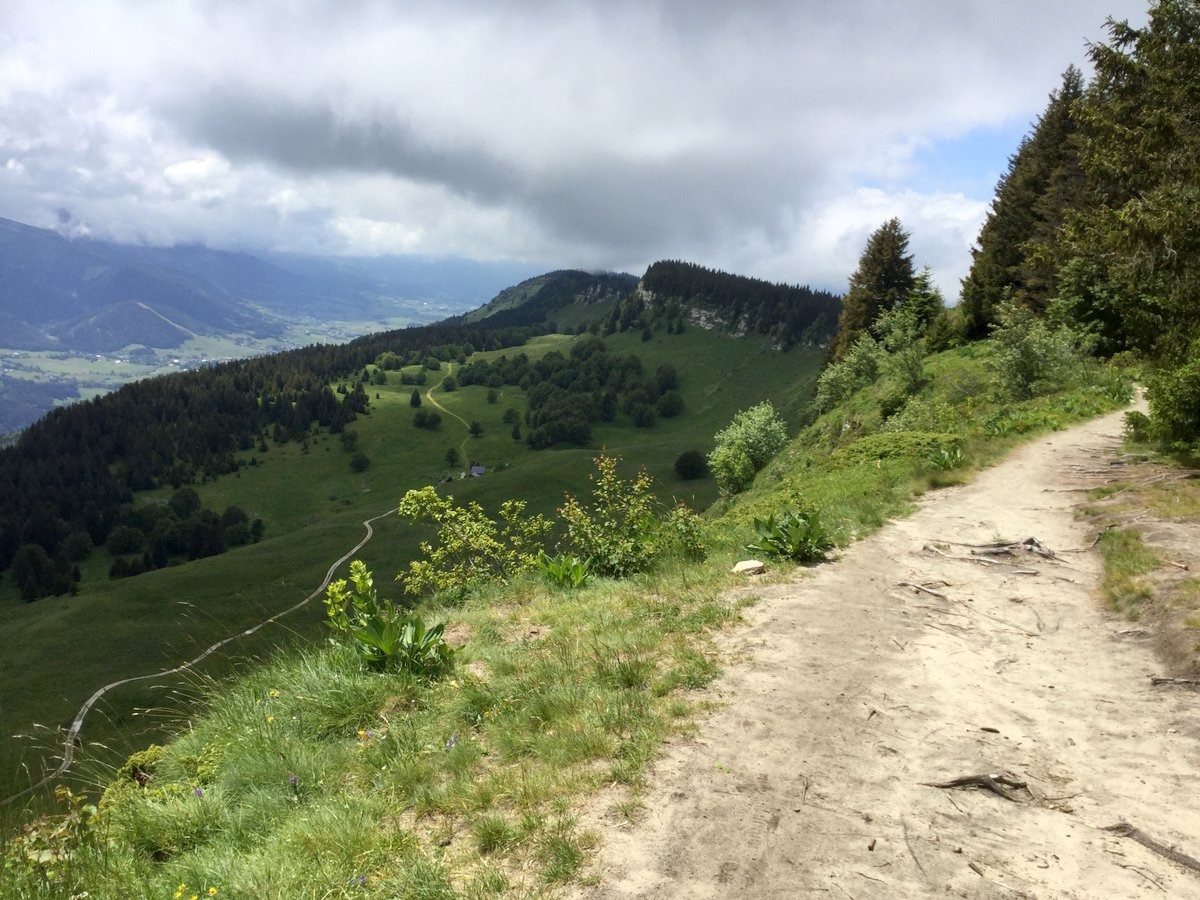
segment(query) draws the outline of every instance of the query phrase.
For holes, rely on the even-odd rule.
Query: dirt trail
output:
[[[765,587],[730,649],[734,659],[713,692],[724,703],[692,739],[678,741],[655,766],[642,818],[632,827],[604,818],[598,885],[580,891],[582,897],[816,897],[891,898],[934,895],[968,897],[1200,897],[1200,876],[1125,838],[1099,829],[1123,820],[1192,856],[1200,856],[1200,727],[1195,690],[1152,687],[1148,676],[1161,672],[1143,632],[1105,611],[1094,590],[1101,562],[1087,547],[1095,536],[1071,512],[1087,482],[1070,474],[1117,451],[1120,413],[1035,441],[966,486],[928,494],[913,515],[850,547],[841,559],[791,583]],[[933,542],[979,543],[1036,536],[1062,555],[1060,561],[1030,557],[991,567],[922,550]],[[1029,785],[1014,802],[983,790],[945,790],[921,785],[984,772],[1007,772]],[[900,581],[928,585],[947,599],[899,586]],[[943,546],[950,556],[969,555],[968,547]]]

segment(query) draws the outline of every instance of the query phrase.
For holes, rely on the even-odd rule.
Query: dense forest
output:
[[[751,332],[769,336],[784,349],[796,344],[822,344],[834,334],[842,303],[837,295],[807,287],[774,283],[726,273],[683,261],[661,261],[650,265],[641,281],[642,293],[626,300],[609,320],[609,325],[622,330],[646,325],[661,319],[666,321],[668,330],[681,329],[689,309],[699,309],[716,317],[721,325],[729,330]]]
[[[957,308],[939,311],[907,253],[907,232],[893,219],[873,234],[848,291],[834,355],[843,372],[854,368],[853,349],[860,340],[926,332],[929,349],[988,336],[1006,322],[1022,321],[1105,358],[1121,354],[1144,364],[1152,417],[1146,428],[1167,447],[1194,455],[1200,450],[1200,228],[1200,6],[1193,0],[1165,0],[1151,4],[1147,25],[1141,28],[1109,19],[1107,40],[1089,46],[1094,75],[1089,83],[1075,67],[1068,68],[1031,131],[1011,157],[973,251],[973,260]],[[922,322],[902,322],[896,314],[919,310]]]
[[[86,548],[107,543],[114,528],[139,526],[132,505],[133,492],[169,484],[176,488],[233,471],[242,463],[236,454],[264,444],[268,438],[280,443],[305,438],[315,427],[338,433],[359,415],[369,414],[369,397],[356,373],[379,360],[392,367],[435,359],[454,359],[480,349],[499,349],[523,344],[538,328],[443,324],[378,333],[339,346],[321,345],[131,383],[108,395],[53,411],[23,432],[15,444],[0,450],[0,495],[6,499],[0,513],[0,572],[14,566],[13,576],[26,599],[69,591],[74,580],[74,565]],[[139,567],[151,567],[163,554],[210,555],[186,535],[174,537],[157,550],[152,546],[117,575],[135,574]],[[211,534],[244,524],[236,511],[219,518],[210,511],[202,519]],[[343,393],[333,389],[333,380],[354,376],[354,385]],[[159,531],[167,532],[172,523],[163,522]]]
[[[1089,52],[1096,73],[1089,84],[1070,68],[1032,133],[1011,159],[978,244],[962,298],[972,335],[995,324],[999,304],[1004,298],[1080,330],[1100,355],[1131,351],[1152,364],[1148,385],[1155,430],[1164,441],[1185,447],[1200,436],[1200,190],[1200,7],[1188,0],[1152,3],[1147,24],[1141,28],[1109,19],[1107,40],[1093,44]]]
[[[658,417],[672,418],[684,410],[677,372],[669,365],[659,366],[653,374],[645,371],[639,356],[615,354],[596,336],[587,336],[573,345],[568,356],[554,350],[532,363],[525,354],[472,363],[463,368],[458,380],[461,385],[479,384],[494,388],[513,384],[528,392],[528,408],[522,420],[530,430],[523,439],[534,449],[543,449],[561,443],[585,444],[590,440],[592,424],[598,421],[612,422],[620,412],[630,417],[637,427],[651,427]],[[510,410],[514,439],[521,439],[519,415]]]

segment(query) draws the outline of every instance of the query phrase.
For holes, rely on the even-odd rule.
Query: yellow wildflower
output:
[[[276,689],[272,689],[268,691],[268,697],[275,698],[280,696],[280,692]]]
[[[214,896],[218,893],[218,889],[214,886],[208,888],[207,892],[209,896]]]
[[[269,724],[273,723],[273,722],[275,718],[273,715],[268,715],[266,718],[266,722]]]

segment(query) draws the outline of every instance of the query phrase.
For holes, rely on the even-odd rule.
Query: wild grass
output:
[[[524,576],[508,587],[485,586],[459,598],[427,598],[417,608],[427,622],[444,622],[461,646],[452,675],[439,680],[368,670],[347,648],[312,644],[279,654],[230,683],[194,675],[187,688],[204,709],[177,721],[175,738],[109,784],[102,806],[103,837],[84,846],[50,877],[36,866],[13,865],[0,873],[0,897],[65,896],[85,885],[90,898],[172,896],[180,883],[227,897],[479,897],[536,895],[579,877],[596,840],[577,824],[581,803],[604,786],[618,786],[626,816],[636,812],[646,767],[665,738],[690,727],[699,706],[692,694],[720,672],[714,635],[736,622],[748,600],[732,600],[728,570],[752,536],[751,519],[803,502],[820,509],[844,544],[904,510],[917,493],[995,459],[1024,437],[1113,407],[1098,370],[1068,392],[1016,404],[961,390],[961,383],[981,383],[984,352],[974,347],[935,357],[929,365],[939,375],[906,405],[906,428],[889,431],[878,405],[884,384],[860,392],[846,406],[816,420],[760,475],[747,493],[715,507],[706,563],[669,559],[653,570],[624,580],[597,578],[575,591],[554,588],[538,575]],[[925,441],[904,438],[913,433],[944,435],[963,451],[963,467],[947,472],[931,462]],[[869,434],[898,434],[878,456],[839,452]],[[372,564],[381,587],[400,566]],[[681,447],[649,451],[666,468]],[[550,454],[559,465],[575,451]],[[708,390],[719,394],[730,387],[709,382]],[[1008,430],[987,428],[1002,417]],[[497,478],[494,491],[515,487]],[[676,482],[660,477],[659,493]]]
[[[1132,528],[1122,529],[1110,529],[1100,533],[1099,548],[1104,564],[1101,589],[1108,602],[1116,609],[1136,619],[1138,606],[1153,595],[1152,585],[1139,577],[1153,571],[1162,564],[1157,554],[1146,545],[1140,532]]]
[[[0,579],[0,755],[0,797],[31,784],[61,750],[60,735],[84,700],[101,684],[171,666],[297,602],[319,584],[327,566],[363,535],[362,521],[395,505],[405,490],[455,476],[473,459],[489,466],[487,477],[455,481],[443,489],[462,501],[475,499],[492,512],[510,496],[526,499],[532,512],[551,513],[566,492],[585,489],[597,448],[603,447],[648,470],[664,500],[674,496],[701,510],[717,497],[713,480],[679,481],[672,470],[675,458],[686,449],[708,450],[712,434],[739,410],[769,394],[797,422],[819,365],[819,353],[798,348],[784,355],[758,342],[693,329],[643,343],[639,335],[617,334],[606,339],[613,353],[636,353],[650,372],[663,363],[677,367],[687,408],[679,417],[636,429],[626,415],[596,428],[591,447],[530,451],[500,419],[509,405],[524,409],[524,393],[504,386],[498,404],[487,404],[485,387],[473,386],[435,395],[449,411],[484,424],[483,436],[468,440],[462,465],[450,469],[444,461],[446,449],[463,445],[467,430],[448,415],[436,433],[412,427],[411,391],[393,372],[388,385],[371,385],[372,413],[351,425],[371,463],[366,472],[353,473],[337,436],[315,435],[307,449],[295,442],[245,453],[260,465],[195,486],[205,505],[219,509],[234,503],[266,521],[265,540],[213,557],[113,582],[106,578],[111,558],[100,548],[84,563],[81,595],[21,603],[9,578]],[[109,767],[171,731],[171,723],[189,716],[202,698],[185,679],[126,686],[108,695],[85,724],[81,754]],[[236,642],[207,661],[202,671],[219,678],[321,634],[324,612],[316,601],[281,624]],[[384,584],[413,558],[425,530],[393,516],[375,523],[376,536],[360,555]],[[520,348],[479,354],[569,352],[574,336],[545,335]],[[138,495],[139,503],[162,499],[170,489]],[[434,372],[422,395],[441,377]]]

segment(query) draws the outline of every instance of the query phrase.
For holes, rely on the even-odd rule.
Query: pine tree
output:
[[[997,187],[995,199],[972,253],[972,267],[963,282],[962,301],[969,338],[984,338],[995,319],[995,310],[1008,293],[1019,303],[1042,313],[1054,291],[1055,262],[1051,248],[1066,212],[1079,204],[1084,186],[1079,160],[1077,105],[1083,93],[1083,77],[1073,65],[1065,71],[1060,89],[1050,95],[1049,105],[1011,159]]]
[[[842,358],[860,335],[867,332],[879,315],[903,302],[915,283],[912,255],[907,253],[909,236],[896,217],[886,222],[870,236],[856,272],[851,277],[848,291],[844,299],[833,356],[834,360]]]
[[[418,389],[414,389],[410,397],[410,406],[414,408],[422,406],[422,400]]]

